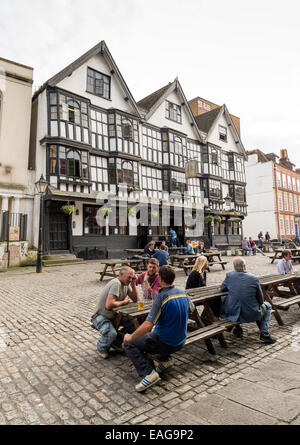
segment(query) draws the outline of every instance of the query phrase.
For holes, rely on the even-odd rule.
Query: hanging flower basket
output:
[[[221,216],[216,216],[215,215],[214,220],[220,223],[222,222],[222,220]]]
[[[128,206],[127,209],[127,214],[130,216],[134,216],[136,215],[136,211],[135,208]]]
[[[233,222],[238,223],[239,223],[243,220],[240,218],[235,218],[233,221]]]
[[[65,205],[61,207],[61,211],[66,214],[69,215],[71,215],[75,209],[75,206],[73,205]]]
[[[107,207],[102,207],[104,208],[101,208],[102,213],[104,218],[108,216],[112,211],[112,209]]]
[[[214,220],[214,216],[212,215],[206,215],[204,219],[206,223],[212,223]]]
[[[151,214],[152,217],[156,218],[158,215],[158,211],[152,211]]]

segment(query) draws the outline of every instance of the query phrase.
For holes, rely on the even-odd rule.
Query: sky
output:
[[[100,41],[105,40],[109,49],[136,101],[178,78],[188,100],[200,96],[219,105],[226,104],[230,113],[240,117],[242,141],[246,150],[259,149],[266,153],[272,152],[279,154],[281,148],[287,148],[290,160],[300,168],[300,118],[298,109],[300,101],[300,28],[299,24],[300,4],[299,0],[184,0],[150,0],[0,0],[0,56],[30,66],[34,68],[34,88],[38,88],[44,82]]]

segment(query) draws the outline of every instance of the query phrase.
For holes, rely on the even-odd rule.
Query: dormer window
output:
[[[223,126],[219,125],[219,139],[225,142],[227,142],[227,128]]]
[[[110,77],[90,68],[88,68],[87,75],[87,91],[98,96],[103,97],[107,99],[110,99]]]
[[[168,101],[166,101],[166,117],[171,120],[177,122],[181,124],[182,122],[181,110],[181,106],[175,104]]]

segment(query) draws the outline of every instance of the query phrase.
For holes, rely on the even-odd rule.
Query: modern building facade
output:
[[[193,223],[201,213],[202,225],[204,204],[212,207],[211,212],[219,214],[224,193],[234,196],[235,189],[226,188],[227,180],[221,185],[222,171],[228,167],[228,185],[236,179],[230,179],[230,171],[241,175],[238,181],[243,183],[243,164],[244,154],[240,139],[225,108],[219,109],[213,129],[209,134],[211,146],[207,142],[207,134],[193,115],[180,84],[178,78],[138,102],[135,101],[104,41],[89,51],[45,83],[33,96],[30,152],[29,161],[30,169],[35,171],[37,181],[43,173],[50,185],[45,197],[44,232],[44,252],[73,252],[85,258],[123,255],[126,248],[143,247],[150,238],[160,239],[168,234],[170,227],[174,227],[182,244],[187,237],[198,239],[203,236],[203,226],[201,233],[195,231]],[[40,198],[36,197],[33,233],[37,233]],[[236,153],[230,159],[221,155],[222,142]],[[185,169],[191,160],[194,164],[193,176],[186,180]],[[221,120],[227,139],[220,142],[218,130]],[[73,211],[69,216],[61,211],[66,204],[73,206]],[[214,242],[212,236],[208,234],[208,243]],[[216,137],[219,144],[213,144]]]
[[[0,234],[2,240],[10,239],[11,241],[28,240],[29,233],[26,228],[31,224],[33,201],[32,191],[30,185],[30,175],[28,169],[29,140],[33,74],[33,68],[8,60],[0,58],[0,212]],[[5,233],[8,229],[9,234]]]
[[[244,223],[245,235],[256,237],[258,233],[262,230],[264,235],[267,230],[273,239],[287,239],[294,238],[299,235],[300,205],[300,175],[298,170],[295,170],[295,165],[289,160],[287,150],[284,149],[280,151],[280,156],[273,153],[265,154],[260,150],[256,150],[248,151],[248,161],[246,164],[247,186],[248,206],[248,216]]]

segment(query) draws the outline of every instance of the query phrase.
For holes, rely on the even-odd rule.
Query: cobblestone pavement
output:
[[[228,348],[224,349],[214,340],[217,353],[214,357],[208,353],[203,342],[189,345],[173,356],[175,365],[169,372],[162,376],[161,382],[143,394],[136,393],[134,387],[138,380],[135,370],[125,355],[112,353],[109,360],[104,361],[98,356],[96,346],[99,333],[90,327],[90,317],[94,309],[100,289],[107,281],[100,283],[95,272],[99,270],[99,262],[93,261],[77,265],[47,268],[40,274],[36,274],[32,268],[22,269],[0,275],[0,424],[157,424],[202,400],[203,395],[217,392],[253,368],[257,368],[272,359],[293,343],[300,328],[300,317],[299,306],[294,306],[282,315],[286,325],[280,328],[273,317],[269,329],[278,339],[276,344],[268,346],[260,345],[256,324],[246,325],[244,339],[240,340],[227,333]],[[249,271],[259,275],[276,272],[276,268],[267,257],[258,256],[246,258]],[[208,284],[221,283],[226,271],[216,270],[208,274]],[[183,287],[186,280],[183,271],[178,271],[176,285]],[[228,257],[227,271],[232,269],[232,258]],[[300,271],[300,264],[294,267]]]

